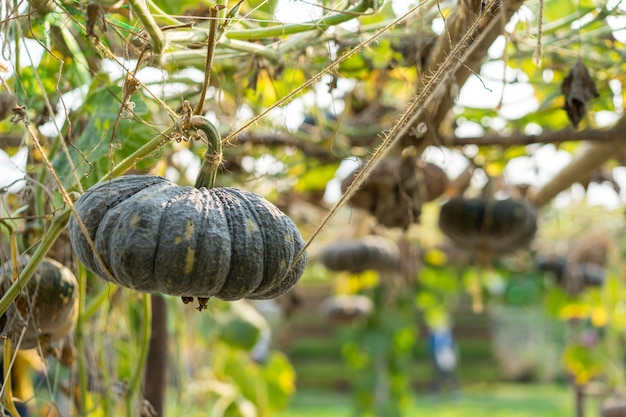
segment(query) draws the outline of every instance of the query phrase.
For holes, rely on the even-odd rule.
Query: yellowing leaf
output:
[[[561,308],[559,312],[559,318],[566,320],[571,320],[576,319],[580,320],[584,319],[588,317],[590,313],[590,308],[587,304],[574,303],[570,303]]]
[[[334,177],[338,166],[338,164],[332,164],[308,169],[304,174],[299,177],[298,181],[294,187],[295,190],[299,192],[322,190],[326,188],[326,184]]]
[[[448,261],[447,256],[445,252],[437,248],[433,248],[427,250],[424,254],[424,261],[428,264],[434,266],[444,266]]]
[[[575,344],[566,347],[563,354],[563,363],[566,369],[575,379],[578,384],[585,384],[601,373],[603,369],[603,365],[601,357],[595,352],[582,345]]]
[[[595,307],[591,313],[591,322],[594,327],[603,327],[607,325],[609,321],[609,317],[607,311],[602,307]]]

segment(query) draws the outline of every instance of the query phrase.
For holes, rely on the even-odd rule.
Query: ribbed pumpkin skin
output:
[[[103,278],[142,292],[159,292],[175,296],[196,297],[217,297],[225,300],[274,298],[293,287],[302,274],[307,262],[306,253],[301,257],[289,274],[285,276],[296,256],[305,244],[295,224],[277,208],[259,195],[234,188],[196,188],[179,186],[162,177],[130,175],[91,187],[75,204],[76,211],[86,227],[99,253],[115,280],[102,267],[83,234],[74,216],[70,218],[69,228],[72,245],[79,259],[92,271]]]
[[[26,331],[21,339],[20,349],[29,349],[37,347],[39,343],[49,344],[59,341],[73,331],[78,317],[78,283],[76,278],[70,270],[61,264],[49,258],[44,258],[40,263],[35,271],[33,276],[4,315],[0,317],[0,337],[11,336],[15,342],[21,337],[22,329],[26,326]],[[6,293],[11,283],[13,268],[11,261],[0,266],[0,296]],[[27,255],[22,255],[18,261],[18,271],[22,270],[31,258]]]
[[[328,269],[338,271],[347,271],[356,273],[368,270],[385,270],[394,269],[398,267],[400,260],[400,253],[396,244],[383,237],[373,235],[354,240],[338,241],[328,246],[321,252],[321,261]]]
[[[489,252],[493,254],[501,254],[513,251],[529,244],[534,237],[537,230],[537,219],[535,209],[523,202],[511,199],[500,200],[470,199],[455,197],[443,204],[440,211],[439,224],[440,229],[458,245],[465,249]]]

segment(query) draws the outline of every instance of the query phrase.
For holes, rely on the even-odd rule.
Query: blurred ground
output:
[[[555,417],[574,416],[574,392],[568,385],[518,384],[477,384],[465,388],[461,394],[440,395],[418,394],[405,417],[458,417],[477,416],[500,417]],[[349,394],[325,391],[304,390],[297,393],[289,409],[274,417],[316,417],[322,415],[337,417],[347,417],[352,415]],[[585,402],[585,415],[592,416],[598,415],[598,402],[596,398],[588,397]]]

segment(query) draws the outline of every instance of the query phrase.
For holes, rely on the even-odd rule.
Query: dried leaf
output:
[[[565,97],[565,102],[564,107],[574,128],[578,128],[578,124],[582,120],[586,113],[586,105],[590,100],[599,96],[594,81],[589,74],[588,70],[581,60],[578,60],[572,68],[564,80],[561,86],[561,90]]]
[[[13,94],[6,92],[0,92],[0,121],[4,120],[9,114],[12,110],[17,104],[17,98]]]

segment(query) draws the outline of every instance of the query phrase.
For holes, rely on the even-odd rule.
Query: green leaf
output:
[[[563,353],[563,363],[568,372],[574,376],[577,383],[581,385],[586,383],[601,373],[604,366],[604,362],[601,355],[597,350],[593,350],[581,344],[573,344],[566,347]]]
[[[233,315],[228,317],[220,323],[221,330],[220,328],[219,338],[224,342],[233,347],[249,351],[251,350],[258,341],[261,331],[258,326],[243,318]]]
[[[334,178],[337,169],[339,164],[330,164],[308,169],[303,175],[299,177],[298,181],[294,187],[295,190],[299,192],[315,191],[324,189],[329,181]]]
[[[282,352],[274,351],[270,355],[267,361],[261,368],[261,374],[267,384],[267,396],[269,400],[269,409],[273,411],[286,407],[291,397],[295,392],[295,386],[296,374],[294,369],[288,358]]]
[[[235,302],[230,304],[230,310],[218,319],[219,333],[219,338],[224,342],[231,346],[248,351],[252,349],[258,341],[261,335],[262,331],[267,330],[267,323],[263,317],[249,304],[242,302]]]
[[[99,88],[89,95],[73,119],[72,124],[73,131],[81,131],[80,135],[68,148],[71,164],[64,151],[57,150],[52,160],[52,164],[63,184],[67,188],[73,188],[79,179],[86,189],[95,183],[103,176],[109,172],[113,165],[130,155],[158,133],[155,129],[139,121],[119,117],[122,87],[113,86],[104,88]],[[145,122],[150,121],[151,115],[147,103],[141,95],[136,94],[130,99],[134,105],[133,113]],[[112,135],[116,121],[118,123],[114,139]],[[152,162],[143,162],[143,166]]]

